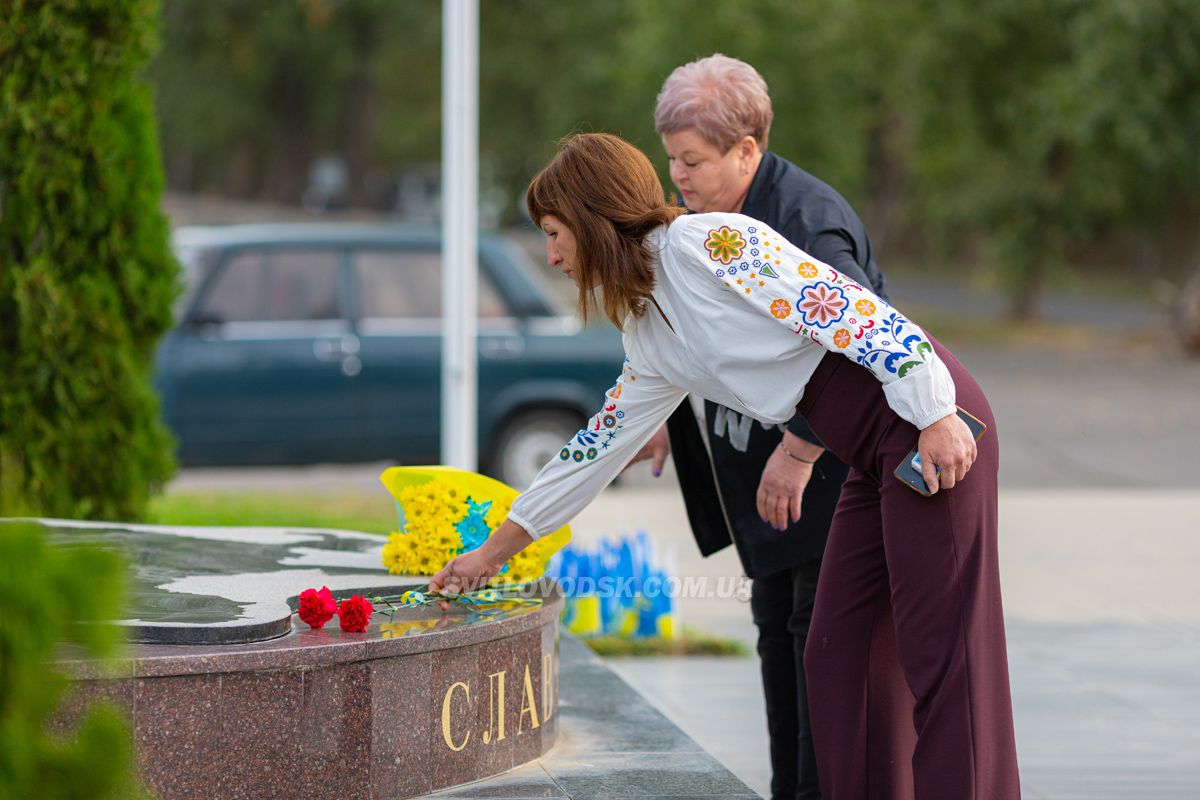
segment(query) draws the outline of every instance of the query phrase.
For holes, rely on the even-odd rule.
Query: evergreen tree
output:
[[[151,491],[171,476],[171,439],[162,426],[149,375],[155,344],[171,323],[171,304],[177,292],[178,268],[170,252],[168,224],[158,209],[162,180],[149,90],[137,77],[156,45],[157,0],[5,0],[0,27],[0,360],[0,514],[27,513],[67,517],[125,519],[140,516]]]

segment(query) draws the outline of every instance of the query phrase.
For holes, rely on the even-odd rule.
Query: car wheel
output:
[[[584,418],[580,415],[563,409],[543,409],[520,413],[509,421],[498,438],[490,470],[493,476],[516,489],[523,490],[529,486],[539,471],[547,462],[556,457],[565,445],[584,423]]]

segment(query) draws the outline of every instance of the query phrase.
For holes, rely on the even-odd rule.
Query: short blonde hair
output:
[[[701,137],[724,153],[745,136],[753,136],[762,150],[766,149],[773,112],[766,82],[752,66],[742,61],[718,53],[678,67],[668,76],[657,98],[654,120],[656,132],[661,135],[691,128],[696,130]]]

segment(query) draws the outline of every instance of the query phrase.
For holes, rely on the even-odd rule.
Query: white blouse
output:
[[[793,416],[806,384],[827,350],[840,353],[871,370],[881,382],[889,407],[920,430],[955,411],[955,386],[923,331],[872,292],[800,250],[762,223],[739,214],[708,213],[682,216],[650,235],[648,243],[659,255],[653,299],[640,318],[628,317],[624,326],[625,364],[601,409],[539,473],[530,487],[515,500],[509,516],[535,539],[566,524],[611,482],[690,392],[767,423],[784,423]]]

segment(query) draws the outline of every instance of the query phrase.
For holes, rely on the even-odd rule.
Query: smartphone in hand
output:
[[[921,472],[919,451],[915,447],[900,463],[894,472],[895,477],[923,496],[932,496]],[[980,439],[987,428],[986,424],[959,407],[957,413],[970,430],[976,441]]]

